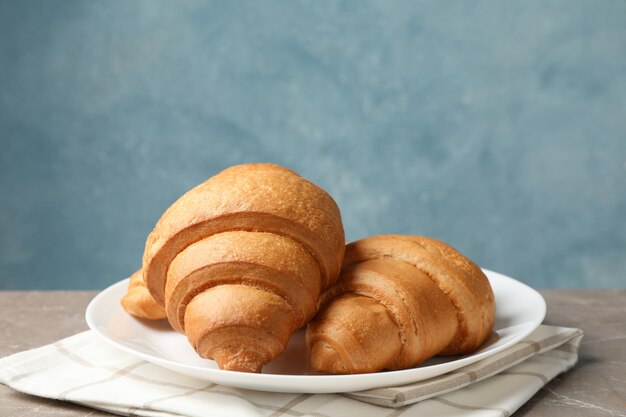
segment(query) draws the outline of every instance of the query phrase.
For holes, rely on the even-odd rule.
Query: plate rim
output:
[[[243,388],[276,392],[311,393],[329,393],[352,392],[357,390],[353,389],[342,390],[313,388],[305,389],[308,384],[323,384],[331,380],[336,383],[347,382],[358,378],[361,386],[368,386],[359,390],[364,390],[390,386],[388,381],[392,379],[402,379],[396,386],[410,383],[410,374],[420,370],[424,371],[425,367],[370,373],[339,375],[302,375],[259,373],[250,373],[209,368],[203,368],[152,355],[129,347],[105,334],[94,321],[94,312],[103,298],[122,287],[126,288],[130,278],[126,278],[111,285],[99,292],[89,303],[85,311],[85,319],[89,328],[102,340],[118,349],[152,363],[182,374],[192,375],[199,379],[198,373],[207,374],[200,378],[210,381],[218,380],[220,384]],[[491,281],[492,277],[503,278],[523,287],[536,298],[542,308],[541,312],[535,312],[536,318],[525,328],[505,343],[487,351],[465,356],[453,361],[430,365],[426,368],[433,370],[444,370],[426,378],[416,378],[413,382],[435,377],[471,364],[496,354],[520,341],[539,327],[545,318],[547,307],[545,300],[538,291],[524,283],[501,273],[485,268],[481,268]],[[240,378],[245,378],[247,382],[241,383]],[[187,373],[177,370],[183,368]]]

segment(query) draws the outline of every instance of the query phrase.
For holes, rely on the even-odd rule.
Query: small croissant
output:
[[[320,297],[320,310],[306,329],[306,342],[310,352],[311,369],[318,372],[338,374],[370,373],[385,369],[394,370],[410,368],[435,355],[449,355],[466,354],[477,350],[491,333],[495,317],[495,305],[493,292],[487,278],[478,266],[449,245],[431,238],[399,235],[384,235],[366,238],[347,245],[340,279]]]

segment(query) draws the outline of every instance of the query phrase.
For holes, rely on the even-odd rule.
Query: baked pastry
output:
[[[478,266],[449,245],[431,238],[399,235],[384,235],[366,238],[352,243],[347,246],[340,279],[320,297],[320,309],[313,321],[307,326],[306,340],[311,356],[311,368],[318,372],[338,374],[367,373],[385,369],[394,370],[410,368],[435,355],[449,355],[466,354],[477,350],[491,333],[495,316],[495,305],[493,292],[487,278]]]
[[[155,301],[164,307],[169,321],[174,329],[185,334],[200,356],[215,360],[221,369],[259,373],[264,365],[282,353],[292,333],[310,320],[314,314],[320,292],[336,281],[339,274],[345,247],[344,232],[339,210],[333,199],[322,189],[289,169],[270,164],[250,164],[230,167],[185,194],[166,210],[147,239],[143,260],[143,271],[146,284]]]
[[[128,287],[127,294],[121,299],[121,303],[124,309],[130,314],[137,317],[152,320],[164,319],[166,316],[164,308],[161,305],[157,304],[149,292],[144,281],[141,268],[131,275]]]

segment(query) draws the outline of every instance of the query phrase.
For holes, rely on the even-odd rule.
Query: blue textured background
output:
[[[57,288],[98,289],[127,276],[139,265],[145,238],[164,209],[183,192],[229,165],[264,160],[286,165],[327,189],[340,205],[349,240],[380,233],[409,233],[433,236],[453,244],[483,266],[508,274],[537,287],[626,287],[626,1],[582,1],[564,0],[504,2],[313,2],[18,1],[0,2],[0,288]]]

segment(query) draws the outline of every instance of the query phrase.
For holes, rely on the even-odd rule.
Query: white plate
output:
[[[531,288],[509,277],[484,269],[494,290],[496,302],[496,319],[493,333],[480,350],[471,355],[451,357],[435,357],[412,369],[365,374],[345,375],[306,375],[304,333],[302,329],[293,335],[285,352],[271,363],[265,366],[262,374],[255,374],[220,370],[214,361],[199,358],[184,336],[172,330],[166,320],[154,321],[139,320],[126,313],[120,305],[120,300],[126,291],[128,279],[119,282],[99,293],[91,302],[86,311],[87,323],[103,340],[126,352],[174,371],[207,381],[234,387],[266,391],[302,393],[338,393],[401,385],[419,381],[446,373],[494,354],[518,342],[539,326],[545,317],[546,305],[541,295]]]

